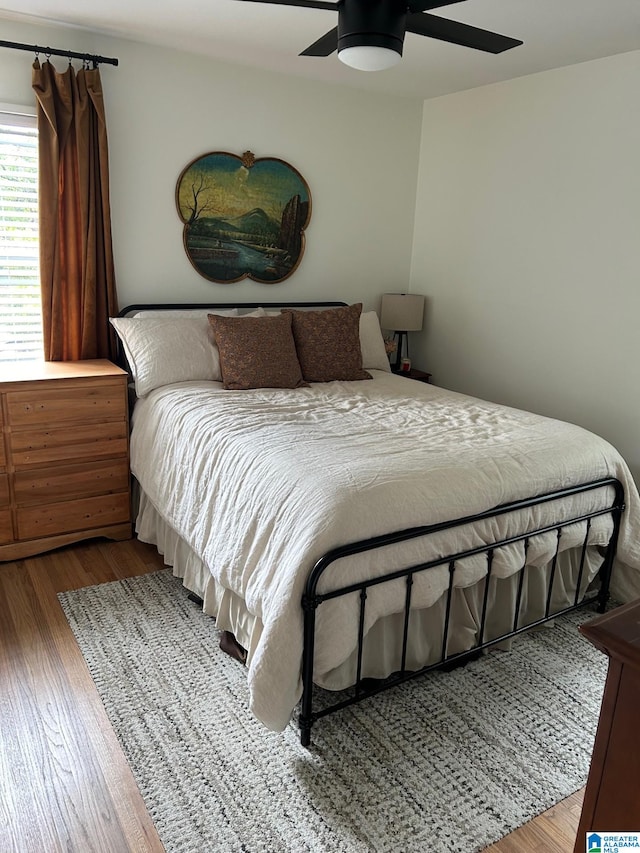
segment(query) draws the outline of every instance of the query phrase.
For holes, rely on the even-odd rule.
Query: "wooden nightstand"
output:
[[[578,832],[573,853],[584,851],[586,834],[593,831],[637,832],[640,827],[640,744],[638,737],[638,709],[640,705],[640,600],[636,600],[597,617],[581,626],[579,630],[595,647],[609,655],[609,665]]]
[[[426,383],[430,383],[432,374],[413,368],[408,371],[401,371],[391,370],[396,375],[401,376],[419,381]]]
[[[129,539],[131,534],[127,373],[107,360],[89,360],[74,362],[43,362],[7,364],[0,369],[0,427],[2,431],[0,446],[0,560],[16,560],[87,538],[102,536],[114,539]]]

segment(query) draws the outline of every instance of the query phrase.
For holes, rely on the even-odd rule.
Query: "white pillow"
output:
[[[200,308],[196,309],[143,309],[130,316],[138,319],[179,318],[206,318],[209,313],[213,313],[224,316],[237,316],[239,312],[237,308],[220,310],[209,308]]]
[[[209,336],[207,318],[134,318],[110,318],[111,322],[122,342],[134,382],[136,395],[142,397],[158,387],[180,381],[221,379],[219,355]]]
[[[359,332],[363,364],[363,369],[376,369],[391,372],[389,360],[387,355],[378,317],[375,311],[361,313],[360,318]]]
[[[159,317],[143,317],[109,318],[121,340],[134,381],[136,396],[141,397],[158,387],[176,382],[195,380],[222,381],[219,353],[207,315],[220,313],[227,316],[230,312],[205,309],[203,316],[191,317],[176,317],[166,311]],[[263,309],[257,309],[252,316],[264,316]]]

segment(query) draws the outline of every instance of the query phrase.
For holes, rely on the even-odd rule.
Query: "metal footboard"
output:
[[[304,642],[302,672],[303,689],[299,719],[301,744],[309,747],[312,726],[319,719],[438,668],[464,663],[487,648],[577,608],[596,602],[600,613],[604,611],[609,595],[609,585],[624,504],[624,489],[617,479],[607,478],[499,506],[491,510],[450,521],[405,530],[358,541],[333,549],[320,559],[309,574],[302,600],[304,615]],[[319,594],[318,585],[325,571],[337,560],[390,545],[512,513],[583,493],[613,488],[614,498],[599,509],[568,517],[556,522],[467,550],[441,556],[433,560],[339,587]],[[314,708],[313,692],[317,610],[324,602],[355,593],[359,594],[359,612],[356,681],[347,692],[348,696],[320,709]],[[405,586],[404,619],[400,670],[381,682],[362,678],[365,614],[368,590],[372,587],[404,578]],[[406,669],[412,590],[415,576],[441,566],[448,566],[449,578],[440,655],[436,662],[415,670]],[[461,559],[485,553],[487,562],[477,643],[465,651],[448,653],[448,643],[451,626],[451,606],[457,564]],[[487,640],[485,636],[489,592],[495,550],[517,542],[523,542],[525,561],[519,572],[511,630]],[[520,625],[521,605],[526,566],[526,555],[531,538],[546,533],[556,533],[557,543],[549,574],[544,616]],[[553,590],[561,538],[563,529],[580,522],[587,522],[581,550],[575,594],[572,604],[551,612]],[[600,586],[598,591],[587,594],[579,601],[590,531],[593,518],[611,515],[612,531],[599,572]]]

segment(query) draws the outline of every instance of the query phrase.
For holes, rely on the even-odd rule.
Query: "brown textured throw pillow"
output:
[[[362,309],[362,303],[320,311],[304,311],[284,308],[281,313],[293,315],[293,334],[297,353],[304,379],[309,382],[326,382],[336,380],[345,381],[371,379],[371,375],[363,369],[359,330],[359,320]]]
[[[253,388],[295,388],[308,386],[303,378],[295,347],[291,326],[291,317],[287,315],[271,317],[225,317],[209,314],[208,318],[214,334],[219,351],[223,388],[231,390],[245,390]]]

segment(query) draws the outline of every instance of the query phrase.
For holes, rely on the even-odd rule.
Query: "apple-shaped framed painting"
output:
[[[183,243],[188,259],[200,275],[216,283],[232,283],[247,278],[266,284],[278,283],[291,276],[300,264],[305,249],[305,231],[311,217],[311,195],[306,181],[293,166],[278,158],[256,158],[249,150],[240,156],[226,152],[216,151],[200,156],[188,164],[179,176],[176,187],[176,205],[183,224]]]

